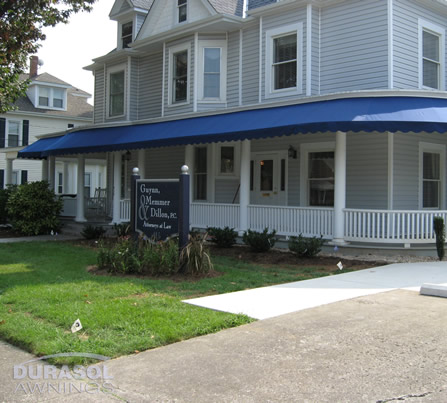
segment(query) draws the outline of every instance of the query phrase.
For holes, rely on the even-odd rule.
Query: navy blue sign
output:
[[[137,180],[136,185],[136,212],[135,216],[136,224],[136,230],[155,240],[163,240],[172,235],[178,233],[179,195],[179,180]]]

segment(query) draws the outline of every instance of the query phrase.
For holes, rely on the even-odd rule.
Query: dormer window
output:
[[[177,0],[178,4],[177,3],[178,13],[178,23],[181,23],[187,21],[187,0]]]
[[[122,32],[121,36],[122,40],[122,48],[128,48],[133,39],[133,22],[129,22],[122,25]]]
[[[66,90],[60,88],[56,88],[46,87],[40,86],[42,87],[38,87],[38,107],[42,108],[61,109],[65,109],[65,104]]]

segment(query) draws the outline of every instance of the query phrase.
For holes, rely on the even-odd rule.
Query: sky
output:
[[[108,16],[113,6],[115,0],[98,0],[93,6],[93,11],[89,13],[84,12],[72,15],[68,24],[59,24],[55,27],[46,28],[44,32],[47,37],[36,55],[45,62],[39,69],[39,74],[46,72],[64,81],[93,95],[94,81],[92,72],[83,70],[85,66],[92,64],[92,59],[106,54],[116,47],[117,23],[110,20]]]

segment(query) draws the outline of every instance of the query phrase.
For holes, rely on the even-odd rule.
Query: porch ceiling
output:
[[[18,153],[20,158],[44,158],[51,155],[60,155],[112,151],[179,145],[266,138],[304,133],[327,132],[360,132],[387,131],[398,132],[447,132],[447,99],[422,97],[387,96],[389,97],[370,97],[348,98],[253,109],[233,112],[140,124],[73,130],[61,137],[40,140]]]

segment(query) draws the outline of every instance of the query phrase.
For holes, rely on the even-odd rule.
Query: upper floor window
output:
[[[300,65],[302,58],[301,54],[302,24],[300,23],[280,28],[274,29],[267,31],[266,68],[266,97],[289,95],[289,93],[298,93],[302,90]]]
[[[444,41],[445,31],[444,29],[426,21],[419,20],[419,37],[420,71],[419,75],[420,87],[432,88],[439,90],[443,89],[444,85],[444,76],[443,72],[444,60]]]
[[[178,19],[178,23],[181,23],[187,21],[187,0],[177,0]]]
[[[66,91],[65,89],[57,88],[45,87],[41,86],[43,87],[38,87],[38,106],[43,107],[59,109],[65,109],[65,103]]]
[[[116,117],[124,115],[125,95],[125,70],[120,70],[122,71],[111,72],[109,76],[109,84],[110,82],[109,91],[109,117]]]
[[[184,103],[189,101],[189,46],[183,46],[177,46],[170,49],[169,90],[169,104],[175,104]]]
[[[122,33],[121,31],[122,47],[123,49],[129,47],[128,45],[132,42],[133,38],[133,23],[131,22],[127,22],[129,23],[122,24]]]
[[[199,67],[199,75],[200,79],[199,86],[199,98],[203,101],[210,101],[225,102],[226,98],[226,41],[202,41],[200,45],[199,51],[201,63]]]

